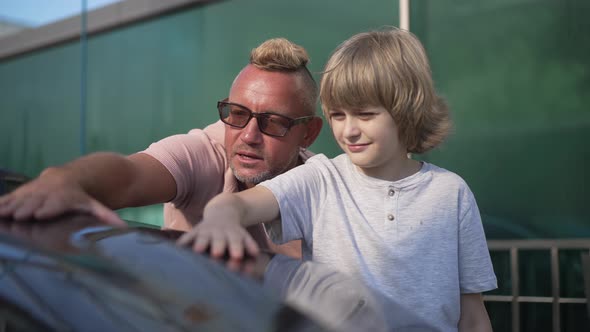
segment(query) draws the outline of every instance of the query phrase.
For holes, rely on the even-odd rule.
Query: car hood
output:
[[[324,330],[312,321],[283,303],[255,280],[229,271],[221,264],[187,249],[179,247],[173,241],[180,233],[143,228],[111,228],[86,215],[69,215],[46,221],[15,221],[0,219],[0,304],[8,309],[0,312],[14,327],[22,326],[22,330],[91,331],[313,331]]]

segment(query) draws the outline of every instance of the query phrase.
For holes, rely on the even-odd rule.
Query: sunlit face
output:
[[[307,124],[299,124],[292,127],[284,137],[274,137],[261,133],[256,120],[252,119],[244,128],[237,128],[226,125],[225,136],[226,153],[231,168],[238,181],[249,187],[282,173],[297,165],[300,147],[307,147],[306,135],[307,131]],[[228,101],[242,105],[254,112],[272,112],[294,118],[306,116],[301,97],[303,85],[299,76],[285,73],[265,71],[248,64],[238,76],[234,82],[230,91]]]
[[[339,109],[329,110],[327,113],[334,137],[339,145],[348,156],[353,164],[363,173],[369,176],[384,179],[392,179],[392,168],[398,167],[404,167],[407,159],[406,146],[398,139],[398,129],[391,115],[382,107],[368,107],[356,110]]]

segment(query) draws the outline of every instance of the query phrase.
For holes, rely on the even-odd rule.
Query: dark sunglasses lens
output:
[[[233,126],[242,127],[246,125],[251,116],[251,112],[248,110],[241,107],[235,105],[225,104],[221,104],[219,108],[221,120],[226,123]]]
[[[267,134],[275,136],[284,136],[288,130],[290,123],[289,119],[276,115],[272,115],[266,114],[259,117],[259,124],[261,131]]]

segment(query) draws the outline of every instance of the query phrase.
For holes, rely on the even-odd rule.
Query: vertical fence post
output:
[[[85,155],[87,150],[86,147],[86,119],[87,99],[86,95],[87,91],[87,0],[81,0],[81,20],[80,43],[81,50],[80,55],[80,119],[79,142],[80,155]]]
[[[552,304],[552,318],[553,331],[557,332],[561,331],[560,325],[560,301],[559,303],[560,295],[560,283],[559,268],[559,264],[558,247],[554,246],[550,248],[551,266],[551,275],[552,295],[553,299]]]
[[[520,312],[519,295],[520,291],[519,286],[520,285],[519,274],[518,247],[511,247],[510,250],[511,274],[512,288],[512,301],[511,305],[512,313],[512,332],[519,332],[520,328]]]
[[[399,28],[409,31],[410,31],[410,7],[409,0],[399,0]]]

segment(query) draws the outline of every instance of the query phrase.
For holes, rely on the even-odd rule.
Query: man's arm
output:
[[[245,227],[275,220],[280,216],[279,204],[271,191],[265,187],[258,186],[238,193],[223,193],[213,198],[206,206],[203,215],[203,220],[179,239],[179,244],[184,245],[192,244],[192,248],[197,252],[205,252],[208,248],[212,257],[220,257],[224,255],[227,249],[231,259],[240,259],[244,257],[244,251],[253,256],[257,255],[259,250],[256,243],[245,229]]]
[[[461,294],[460,299],[460,305],[461,309],[459,325],[459,331],[489,332],[493,331],[491,325],[483,300],[483,299],[480,293],[473,293],[471,294]]]
[[[103,152],[89,155],[78,159],[59,167],[52,167],[43,171],[39,177],[20,187],[10,194],[0,197],[0,216],[6,217],[10,216],[18,220],[34,217],[38,219],[49,218],[70,211],[81,211],[91,213],[106,222],[121,225],[125,224],[111,209],[134,206],[148,205],[170,200],[176,194],[176,185],[172,176],[162,164],[152,157],[146,154],[140,153],[128,156]]]

